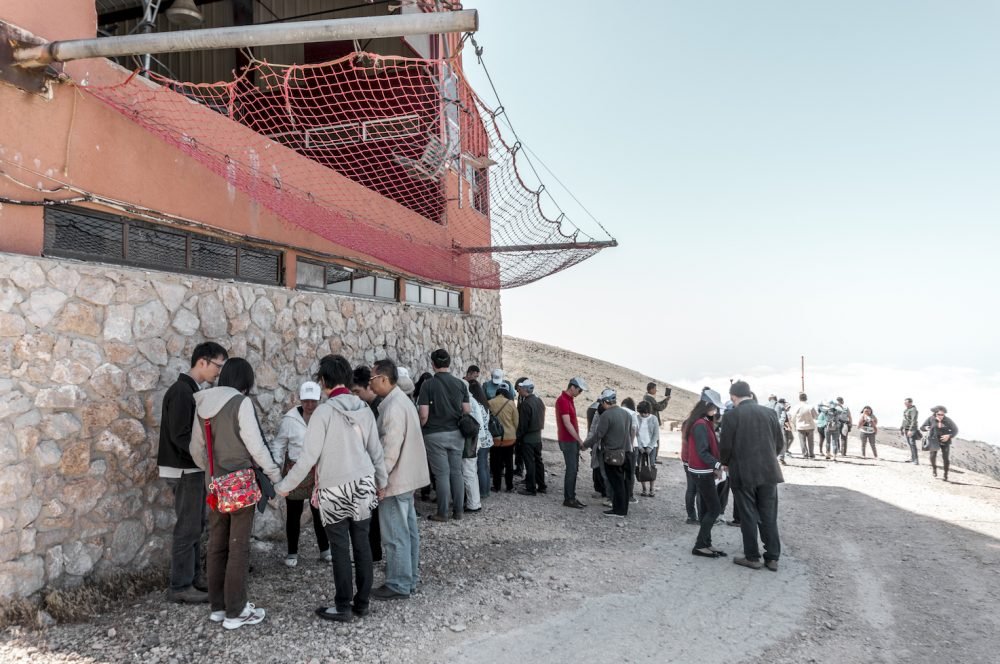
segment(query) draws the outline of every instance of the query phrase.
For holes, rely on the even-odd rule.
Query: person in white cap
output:
[[[596,447],[607,475],[607,487],[613,508],[604,512],[606,516],[624,518],[628,512],[628,499],[625,464],[629,447],[636,433],[630,412],[617,405],[617,395],[614,389],[606,388],[599,397],[601,411],[593,427],[583,445],[584,448]]]
[[[507,389],[509,395],[512,399],[515,395],[515,391],[513,385],[508,381],[504,379],[504,373],[502,369],[497,368],[492,370],[490,379],[483,384],[483,388],[486,394],[487,399],[491,400],[496,396],[497,390],[503,387]]]
[[[282,417],[277,434],[268,446],[273,459],[282,468],[284,475],[295,464],[301,453],[309,420],[319,403],[321,395],[321,389],[318,383],[307,381],[301,385],[299,395],[300,404],[292,408]],[[309,473],[304,481],[286,496],[287,517],[286,522],[287,552],[284,565],[294,568],[298,562],[298,548],[302,513],[305,501],[310,499],[313,491],[314,481],[314,473]],[[318,509],[310,505],[313,525],[322,561],[330,562],[332,558],[327,536],[323,527]]]
[[[522,399],[518,407],[519,415],[519,423],[516,442],[522,445],[525,468],[525,488],[518,493],[531,496],[547,492],[544,464],[542,457],[542,434],[545,418],[545,405],[534,393],[535,386],[532,380],[526,379],[519,383],[517,390]]]
[[[565,462],[564,493],[564,506],[579,509],[586,505],[577,499],[576,490],[580,451],[583,440],[579,432],[578,420],[574,402],[575,398],[587,389],[587,384],[582,378],[574,377],[569,382],[567,387],[557,399],[555,405],[557,428],[557,438],[559,447],[563,454]]]

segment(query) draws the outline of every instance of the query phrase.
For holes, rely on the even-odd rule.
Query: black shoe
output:
[[[356,616],[361,618],[365,617],[370,614],[370,609],[366,606],[362,608],[354,607],[352,605],[352,613]]]
[[[537,491],[530,491],[526,489],[523,489],[518,491],[519,495],[533,496],[537,495]]]
[[[607,510],[602,513],[606,516],[620,518],[625,518],[625,515],[619,514],[617,513],[613,510]]]
[[[574,499],[575,505],[578,508],[585,508],[587,505],[578,500]]]
[[[583,505],[574,500],[564,500],[563,506],[578,509],[583,507]]]
[[[537,493],[544,494],[548,493],[547,492],[547,487],[542,487],[537,489]]]
[[[685,524],[692,525],[700,525],[699,521],[695,519],[688,518],[687,520],[686,518]]]
[[[492,492],[494,492],[498,493],[501,491],[501,487],[498,485],[494,485],[496,486],[492,486]]]
[[[463,508],[465,513],[476,513],[481,511],[482,510],[481,506],[480,508],[472,509],[465,507],[467,508]]]
[[[372,599],[377,600],[384,601],[402,599],[408,599],[410,596],[406,594],[399,593],[384,585],[382,585],[372,590],[370,595]]]
[[[193,587],[189,587],[181,591],[172,590],[168,590],[166,596],[166,600],[176,603],[187,603],[192,604],[207,603],[209,600],[207,592],[202,591]]]
[[[335,607],[319,607],[315,610],[315,614],[322,619],[330,621],[348,623],[353,621],[353,613],[350,611],[337,611]]]
[[[506,493],[511,493],[514,491],[514,487],[512,486],[508,486],[505,490]]]

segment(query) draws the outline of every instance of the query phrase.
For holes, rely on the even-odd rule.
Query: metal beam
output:
[[[42,67],[50,63],[92,58],[129,56],[151,53],[162,53],[332,41],[345,41],[416,35],[477,31],[478,27],[478,12],[470,9],[458,11],[339,19],[207,29],[52,42],[37,46],[26,46],[14,49],[13,58],[16,65],[25,68]]]
[[[541,244],[513,245],[477,247],[455,247],[456,251],[461,254],[484,253],[507,253],[563,250],[572,249],[577,250],[613,248],[618,246],[617,241],[613,239],[609,241],[576,242]]]

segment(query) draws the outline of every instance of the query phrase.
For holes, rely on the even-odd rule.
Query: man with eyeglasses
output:
[[[196,405],[194,395],[204,385],[210,385],[215,382],[228,356],[227,351],[218,343],[204,342],[194,347],[189,372],[179,374],[177,381],[165,392],[162,404],[157,462],[160,476],[173,491],[176,520],[173,532],[168,600],[180,603],[202,603],[208,601],[207,589],[200,571],[200,539],[206,523],[205,513],[206,491],[204,472],[195,465],[190,453],[190,445]]]

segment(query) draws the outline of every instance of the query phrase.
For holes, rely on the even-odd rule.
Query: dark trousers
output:
[[[634,493],[636,461],[635,452],[627,452],[625,466],[626,490],[629,501],[633,499]]]
[[[249,566],[250,540],[256,506],[251,505],[231,513],[221,513],[213,510],[209,511],[209,535],[207,557],[208,596],[212,611],[225,610],[227,618],[235,618],[241,614],[247,602],[247,593],[246,584]]]
[[[807,430],[798,430],[801,453],[804,458],[813,458],[815,454],[814,445],[814,430],[811,429]]]
[[[614,466],[605,464],[605,469],[608,480],[608,487],[612,504],[612,511],[616,514],[624,516],[628,513],[628,497],[626,483],[626,466]]]
[[[603,497],[607,497],[607,489],[604,480],[604,476],[600,467],[592,468],[592,475],[593,479],[594,491]]]
[[[564,479],[564,501],[571,501],[576,499],[576,488],[579,464],[580,446],[576,441],[571,442],[559,442],[559,446],[564,458],[566,469]]]
[[[735,503],[739,506],[745,557],[750,560],[760,560],[760,553],[758,542],[758,532],[764,547],[764,560],[778,560],[780,556],[780,541],[777,524],[778,497],[777,484],[768,484],[754,487],[740,487],[733,490]]]
[[[910,433],[905,433],[904,435],[907,443],[910,450],[911,456],[911,461],[919,465],[919,461],[917,441],[915,441]]]
[[[546,490],[545,474],[544,463],[542,457],[542,446],[541,442],[532,442],[522,441],[521,445],[525,471],[525,489],[530,492]]]
[[[695,507],[695,500],[697,492],[694,476],[685,465],[684,470],[686,478],[685,505],[688,520],[698,520],[698,513]],[[700,510],[703,514],[704,509]]]
[[[944,478],[947,478],[950,466],[950,443],[946,443],[940,445],[940,450],[942,458]],[[932,450],[930,453],[930,459],[933,471],[936,476],[937,468],[937,451]]]
[[[495,445],[489,449],[490,463],[490,467],[492,475],[492,487],[494,491],[500,491],[501,483],[501,478],[505,479],[505,486],[508,491],[513,488],[513,481],[514,467],[513,463],[514,451],[514,446],[510,445],[502,447]]]
[[[186,473],[179,478],[167,478],[166,482],[174,494],[174,509],[176,518],[171,546],[170,589],[178,591],[191,587],[198,575],[200,564],[200,540],[206,524],[206,492],[204,472]]]
[[[352,606],[357,610],[362,611],[368,608],[373,580],[372,552],[369,537],[371,519],[356,521],[352,519],[346,519],[324,527],[331,545],[335,590],[335,607],[338,612],[350,611]],[[352,578],[352,551],[353,555],[354,578]],[[355,593],[354,588],[355,581],[357,588]]]
[[[701,515],[699,532],[695,544],[695,549],[711,547],[712,543],[711,534],[715,521],[721,513],[721,507],[713,473],[697,474],[691,473],[702,510]]]
[[[373,511],[369,520],[377,525],[373,528],[369,527],[369,543],[373,562],[381,561],[383,558],[381,530],[378,526],[379,521],[378,506]]]
[[[306,500],[294,500],[286,498],[287,517],[286,524],[286,533],[288,554],[297,554],[300,535],[301,517]],[[321,522],[319,510],[310,504],[313,527],[320,552],[329,550],[329,542]]]
[[[519,441],[514,444],[514,463],[515,473],[519,475],[522,474],[525,468],[524,457],[524,451],[523,444]]]

